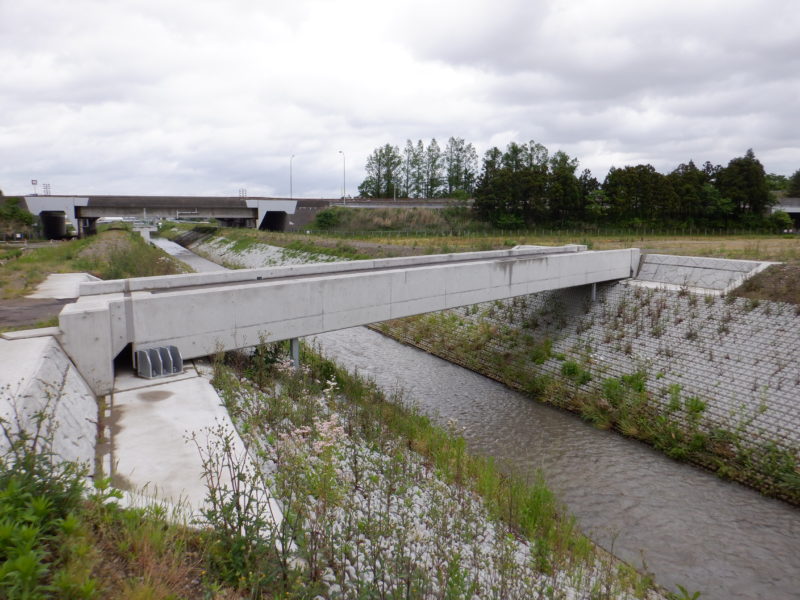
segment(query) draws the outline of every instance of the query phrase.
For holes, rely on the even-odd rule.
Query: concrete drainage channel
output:
[[[0,405],[0,415],[8,421],[30,430],[41,413],[50,414],[53,434],[52,452],[64,459],[86,465],[91,473],[110,476],[114,486],[124,491],[127,503],[141,505],[156,500],[176,507],[184,519],[198,514],[204,503],[206,492],[200,455],[192,437],[203,445],[212,427],[223,426],[235,434],[235,429],[215,390],[210,384],[211,368],[196,361],[184,364],[176,348],[156,348],[141,352],[137,355],[138,377],[132,369],[118,369],[111,394],[97,397],[60,346],[58,327],[4,333],[0,342],[0,385],[3,389]],[[56,277],[45,282],[39,294],[73,295],[77,290],[76,278]],[[243,443],[235,435],[238,454],[247,455]],[[272,501],[272,514],[279,519],[281,509]]]

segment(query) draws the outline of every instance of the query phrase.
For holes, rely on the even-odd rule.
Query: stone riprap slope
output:
[[[390,335],[526,391],[539,398],[577,412],[602,427],[614,427],[625,434],[645,440],[674,457],[691,460],[777,496],[800,501],[800,474],[797,469],[800,444],[800,364],[795,357],[800,344],[800,310],[796,305],[696,294],[683,290],[650,289],[633,285],[612,284],[600,287],[594,303],[589,288],[575,288],[483,304],[381,324],[377,328]]]
[[[756,303],[730,297],[722,298],[659,290],[643,290],[623,285],[607,287],[586,314],[576,317],[573,334],[569,323],[565,328],[569,333],[554,343],[554,351],[575,354],[587,359],[595,373],[613,378],[641,370],[647,374],[648,387],[662,407],[667,409],[671,400],[670,391],[680,385],[682,397],[697,397],[706,403],[705,420],[708,425],[738,428],[744,419],[748,421],[743,432],[752,438],[765,437],[793,446],[800,444],[800,412],[797,401],[800,396],[800,365],[795,356],[800,343],[800,317],[796,306],[777,303]],[[562,372],[559,361],[551,359],[542,366],[553,374]]]
[[[258,243],[242,247],[234,241],[215,237],[194,243],[190,246],[193,251],[208,259],[230,268],[258,268],[272,266],[279,266],[320,262],[334,262],[342,259],[332,256],[320,254],[315,254]]]
[[[300,378],[291,379],[294,370],[289,360],[274,364],[272,376],[282,381],[267,383],[252,362],[246,368],[261,382],[255,387],[233,370],[218,364],[215,381],[251,451],[261,459],[259,474],[281,503],[287,516],[280,526],[267,530],[272,543],[290,536],[298,542],[286,558],[307,565],[311,583],[309,597],[339,599],[382,598],[458,598],[515,599],[664,598],[649,582],[605,552],[593,548],[573,529],[574,521],[560,518],[548,524],[545,514],[552,496],[541,486],[534,494],[537,510],[532,502],[516,510],[538,514],[542,524],[533,541],[497,517],[499,513],[472,491],[466,458],[454,451],[454,464],[461,465],[459,484],[436,466],[436,460],[410,449],[421,442],[397,434],[393,427],[373,421],[377,413],[365,411],[364,404],[381,404],[375,396],[367,402],[345,395],[328,367],[322,369],[331,377],[321,393],[307,386],[315,376],[307,365]],[[484,472],[484,488],[490,475]]]

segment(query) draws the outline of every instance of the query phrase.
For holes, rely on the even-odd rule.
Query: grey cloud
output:
[[[252,194],[288,194],[288,158],[294,153],[295,193],[333,196],[340,191],[341,149],[347,151],[348,191],[354,194],[368,153],[385,142],[402,145],[406,139],[465,137],[481,152],[497,140],[535,140],[578,157],[599,175],[618,161],[647,160],[665,170],[689,159],[724,162],[753,146],[769,170],[789,174],[800,166],[796,103],[800,93],[800,14],[792,2],[716,1],[612,1],[440,0],[386,4],[362,0],[328,3],[251,0],[172,2],[141,0],[121,2],[32,0],[0,3],[0,69],[5,75],[0,94],[0,189],[25,192],[32,176],[51,183],[55,192],[235,193],[243,186]]]

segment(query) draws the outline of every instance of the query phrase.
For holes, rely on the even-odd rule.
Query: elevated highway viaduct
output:
[[[162,196],[91,195],[87,196],[24,196],[27,209],[42,219],[43,223],[51,219],[61,219],[62,228],[66,223],[71,224],[79,236],[94,232],[98,218],[159,219],[215,219],[226,226],[238,226],[282,231],[304,225],[310,222],[318,210],[329,206],[329,200],[269,198],[254,197]]]
[[[263,341],[285,340],[392,319],[560,288],[578,286],[633,277],[639,267],[639,249],[587,251],[585,246],[572,245],[559,247],[520,247],[508,250],[266,268],[85,283],[81,285],[78,301],[65,307],[59,316],[60,342],[94,392],[100,396],[111,392],[114,381],[114,359],[129,345],[132,351],[175,345],[184,359],[210,355],[217,351],[254,346]]]

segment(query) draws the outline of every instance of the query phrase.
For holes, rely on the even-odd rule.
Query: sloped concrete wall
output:
[[[636,279],[648,287],[664,287],[668,289],[689,289],[703,293],[724,293],[741,285],[745,279],[759,272],[773,263],[758,261],[652,254],[643,254],[640,267]]]
[[[92,391],[53,337],[47,336],[16,340],[0,340],[0,357],[4,366],[0,373],[0,383],[2,390],[0,397],[0,413],[14,431],[21,427],[29,431],[36,430],[37,415],[46,415],[42,430],[52,437],[52,451],[63,460],[80,462],[92,469],[94,462],[97,431],[97,403]],[[0,442],[2,450],[8,449],[7,441],[3,438]]]

